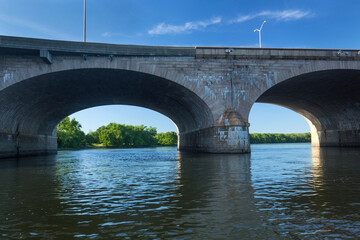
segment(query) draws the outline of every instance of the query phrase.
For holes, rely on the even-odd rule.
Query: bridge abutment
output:
[[[215,126],[191,132],[181,133],[179,135],[179,150],[182,151],[200,152],[217,153],[250,153],[250,146],[249,131],[247,126]]]
[[[315,131],[317,132],[312,131],[312,146],[323,147],[360,147],[360,130],[323,130],[319,131]]]
[[[40,155],[49,154],[57,154],[57,138],[53,136],[39,135],[36,136],[32,135],[24,135],[4,133],[0,133],[0,158],[7,158],[20,157]]]

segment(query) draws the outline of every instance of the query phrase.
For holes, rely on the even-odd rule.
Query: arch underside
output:
[[[2,130],[10,132],[18,131],[27,134],[40,134],[51,135],[56,125],[65,117],[73,113],[87,108],[104,105],[119,104],[133,105],[148,108],[159,112],[170,118],[177,126],[180,132],[192,131],[213,125],[211,112],[205,103],[191,91],[178,84],[156,76],[131,71],[102,69],[79,69],[52,73],[25,80],[0,92],[0,117],[3,123]]]
[[[180,133],[193,132],[213,125],[213,119],[211,111],[204,101],[192,91],[172,81],[148,74],[124,70],[106,69],[77,69],[47,74],[24,80],[0,91],[0,142],[4,143],[0,148],[0,152],[9,149],[19,148],[26,149],[29,142],[34,143],[39,142],[39,145],[56,145],[56,136],[55,127],[63,118],[77,111],[96,106],[115,104],[122,104],[138,106],[148,108],[161,113],[170,118],[177,126]]]
[[[343,147],[350,146],[360,146],[360,70],[328,70],[305,74],[286,80],[274,86],[262,94],[257,100],[257,102],[276,104],[291,109],[305,117],[312,124],[312,139],[313,145],[326,146],[339,146]]]

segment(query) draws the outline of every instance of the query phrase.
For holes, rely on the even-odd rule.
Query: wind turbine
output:
[[[265,21],[264,20],[260,28],[261,29],[255,29],[254,32],[258,31],[259,33],[259,48],[261,48],[261,31],[264,24],[265,23],[267,22]]]

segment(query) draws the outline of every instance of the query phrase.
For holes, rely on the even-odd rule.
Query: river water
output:
[[[310,144],[261,144],[252,146],[252,153],[243,155],[221,155],[180,153],[174,148],[159,148],[61,151],[55,156],[51,156],[0,161],[0,239],[352,239],[360,237],[360,150],[351,149],[311,148]]]

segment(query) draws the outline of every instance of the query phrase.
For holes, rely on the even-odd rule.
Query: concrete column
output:
[[[57,140],[56,136],[39,135],[33,136],[35,135],[24,135],[4,133],[0,133],[0,158],[6,158],[19,157],[39,155],[46,154],[57,154]]]
[[[180,151],[202,152],[215,153],[250,153],[250,143],[248,126],[215,126],[208,128],[199,130],[191,132],[181,133],[179,135],[179,145],[178,147]]]

